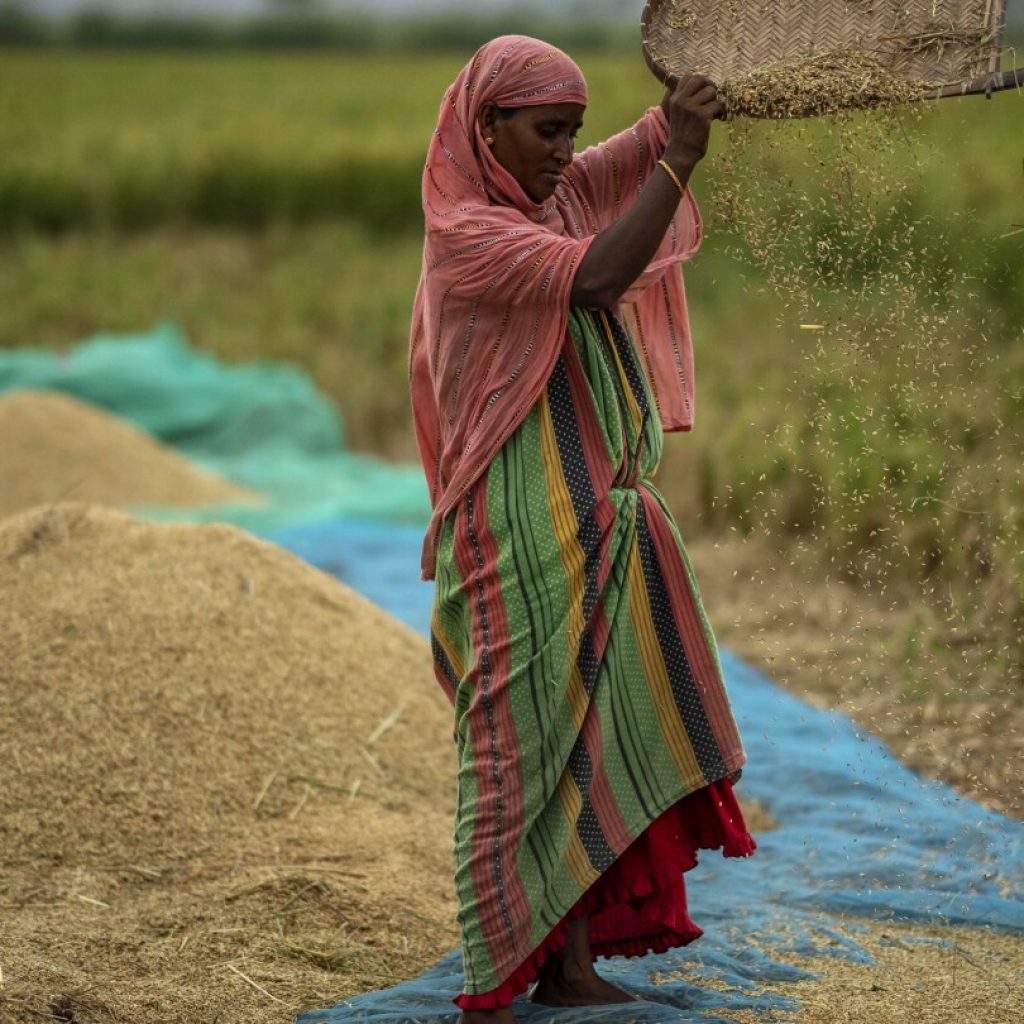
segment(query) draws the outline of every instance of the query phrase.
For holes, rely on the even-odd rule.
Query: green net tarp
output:
[[[164,325],[141,335],[99,335],[69,350],[24,349],[0,352],[0,393],[15,389],[60,391],[126,419],[206,469],[265,496],[266,504],[184,508],[147,508],[134,510],[156,518],[228,522],[262,534],[297,524],[342,517],[423,524],[429,516],[429,500],[421,468],[413,465],[398,466],[347,450],[342,422],[337,409],[300,370],[276,363],[229,366],[189,346],[177,326]]]

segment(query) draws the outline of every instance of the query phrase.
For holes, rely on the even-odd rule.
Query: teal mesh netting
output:
[[[396,466],[347,450],[339,412],[300,370],[277,364],[250,364],[232,367],[189,347],[179,329],[166,325],[140,335],[97,336],[68,351],[29,349],[0,352],[0,392],[16,389],[56,390],[95,405],[128,420],[207,469],[266,496],[265,505],[233,505],[201,509],[149,508],[139,511],[156,518],[223,521],[263,533],[300,523],[340,517],[424,523],[429,514],[429,499],[419,466]]]

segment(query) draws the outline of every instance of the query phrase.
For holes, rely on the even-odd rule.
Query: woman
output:
[[[436,675],[454,704],[458,771],[455,859],[466,990],[457,998],[465,1024],[511,1024],[510,1002],[536,979],[532,999],[552,1006],[622,1002],[634,998],[601,979],[592,966],[597,955],[640,955],[684,944],[702,934],[687,916],[682,872],[695,865],[697,848],[722,848],[726,856],[747,856],[755,849],[731,789],[745,758],[725,692],[716,650],[676,527],[650,478],[660,458],[663,429],[688,429],[692,421],[692,356],[680,268],[700,243],[700,220],[686,181],[706,151],[711,121],[721,111],[712,82],[696,76],[682,82],[628,131],[573,158],[574,141],[588,101],[583,75],[566,54],[535,39],[507,35],[482,47],[444,96],[422,179],[427,238],[412,327],[410,370],[415,426],[434,508],[424,547],[423,576],[436,581],[432,641]]]

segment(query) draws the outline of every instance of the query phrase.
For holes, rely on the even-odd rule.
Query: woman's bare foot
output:
[[[618,988],[599,976],[594,969],[590,950],[588,921],[586,917],[580,917],[569,926],[565,948],[547,958],[540,973],[539,979],[529,997],[531,1001],[544,1005],[562,1007],[586,1005],[600,1005],[638,1001],[636,997]]]
[[[514,1024],[515,1019],[511,1009],[507,1008],[492,1010],[464,1011],[460,1017],[460,1024]]]
[[[589,975],[576,977],[564,975],[555,978],[547,977],[540,979],[528,998],[533,1002],[554,1007],[564,1007],[590,1005],[599,1005],[637,1001],[637,997],[618,988],[602,978],[591,968]]]

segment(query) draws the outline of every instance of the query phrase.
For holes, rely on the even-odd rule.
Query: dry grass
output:
[[[790,1020],[805,1024],[948,1024],[953,1020],[967,1024],[1014,1024],[1021,1019],[1023,938],[984,930],[914,927],[888,923],[859,923],[840,930],[871,954],[874,964],[860,964],[829,953],[829,940],[822,939],[822,955],[809,957],[777,952],[770,944],[758,943],[759,950],[770,957],[816,974],[815,978],[795,983],[772,983],[756,986],[757,994],[774,994],[794,999],[800,1008],[794,1012],[775,1012],[771,1018],[779,1024]],[[684,970],[654,976],[657,984],[681,981],[707,986],[706,977]],[[738,1024],[762,1024],[765,1018],[747,1011],[718,1011]],[[822,923],[834,930],[837,924],[831,919]]]
[[[719,642],[797,695],[818,707],[840,710],[887,743],[904,763],[925,775],[942,780],[990,809],[1024,819],[1024,769],[1019,756],[1020,736],[1024,734],[1024,707],[1011,678],[983,670],[990,654],[986,643],[966,641],[951,649],[934,641],[945,632],[925,606],[883,596],[837,580],[823,581],[812,552],[803,560],[782,556],[765,541],[730,536],[687,544]],[[962,676],[952,674],[959,663]]]
[[[357,993],[383,987],[419,973],[458,942],[447,838],[451,822],[442,809],[389,810],[357,798],[350,806],[329,806],[315,795],[298,816],[261,824],[243,840],[230,841],[193,858],[187,868],[163,870],[113,859],[109,865],[7,872],[2,890],[5,987],[0,996],[0,1020],[29,1021],[63,1006],[79,1024],[134,1024],[138,1022],[284,1022],[303,1008],[326,1006]]]

